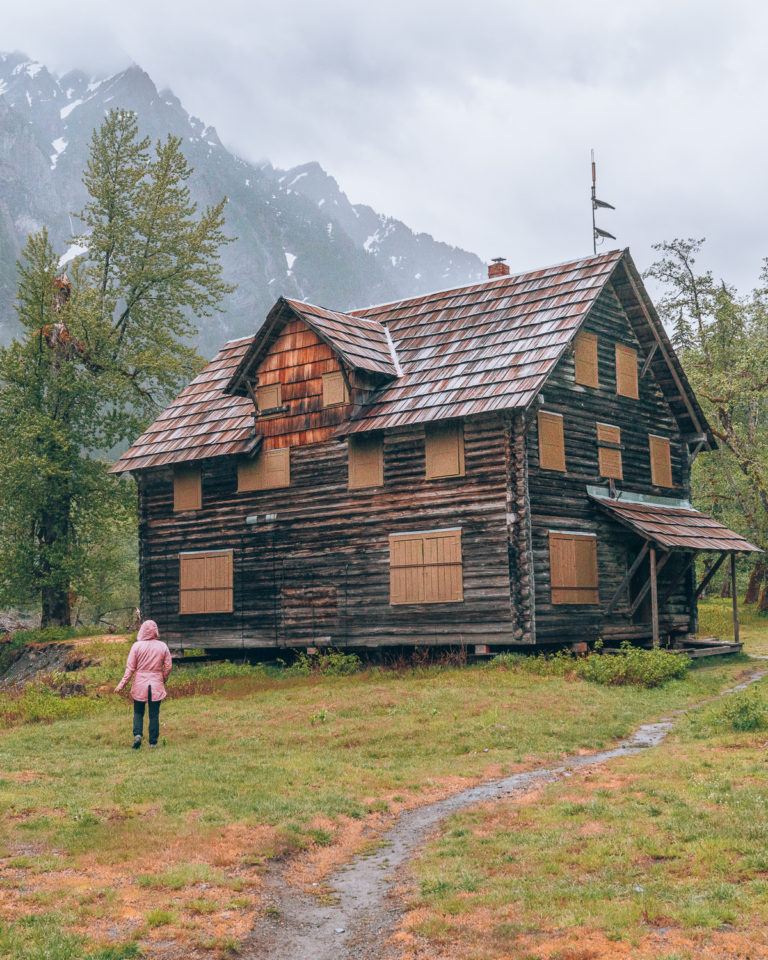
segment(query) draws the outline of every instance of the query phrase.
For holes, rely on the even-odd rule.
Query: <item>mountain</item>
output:
[[[71,213],[82,208],[86,197],[81,181],[91,134],[109,109],[119,107],[137,112],[141,132],[157,139],[172,133],[182,138],[184,151],[195,172],[190,184],[194,200],[202,206],[228,196],[226,230],[236,241],[224,249],[222,256],[226,280],[237,285],[220,316],[207,320],[199,335],[200,350],[209,355],[226,339],[254,332],[277,297],[283,294],[342,309],[404,297],[482,279],[484,267],[477,256],[438,241],[364,205],[351,203],[335,179],[314,161],[288,170],[247,162],[224,148],[215,129],[189,114],[170,90],[158,91],[150,76],[136,65],[106,78],[93,78],[76,69],[60,77],[21,53],[0,54],[0,340],[14,333],[15,262],[28,233],[46,225],[65,265],[80,251],[69,243],[79,228]]]

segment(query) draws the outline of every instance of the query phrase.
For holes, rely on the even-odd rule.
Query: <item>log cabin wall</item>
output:
[[[598,462],[597,422],[620,427],[624,479],[616,481],[617,489],[666,497],[687,498],[690,494],[690,473],[687,447],[651,370],[639,382],[639,399],[616,395],[615,342],[619,341],[638,349],[638,377],[645,355],[611,284],[596,302],[582,329],[598,336],[599,387],[595,388],[575,384],[573,352],[568,351],[542,389],[539,409],[563,415],[566,473],[540,469],[536,416],[532,417],[527,435],[528,478],[535,591],[535,642],[593,640],[601,635],[623,637],[638,632],[626,614],[629,602],[623,597],[605,625],[601,610],[608,605],[642,543],[639,539],[602,513],[586,494],[586,484],[605,486],[608,481],[600,476]],[[550,594],[550,571],[548,531],[590,532],[597,536],[600,605],[552,605]],[[648,433],[670,438],[673,489],[652,485]],[[690,577],[683,577],[662,611],[678,625],[686,626],[695,614]],[[659,574],[659,591],[662,596],[686,561],[686,556],[674,556]]]
[[[143,615],[155,618],[169,643],[192,647],[290,647],[321,643],[343,646],[419,644],[510,643],[522,637],[513,615],[510,584],[511,535],[508,493],[514,481],[515,458],[509,424],[500,414],[465,421],[465,476],[426,480],[423,427],[390,432],[384,436],[384,486],[377,488],[348,490],[347,443],[336,439],[291,448],[291,486],[283,489],[238,493],[235,457],[223,457],[202,463],[202,509],[190,513],[173,513],[172,472],[167,468],[146,469],[140,477]],[[455,603],[390,605],[389,600],[389,534],[461,527],[464,602]],[[230,548],[234,554],[233,614],[179,615],[179,552]],[[250,528],[245,521],[256,514],[260,522]],[[279,442],[288,434],[276,432],[272,440]]]

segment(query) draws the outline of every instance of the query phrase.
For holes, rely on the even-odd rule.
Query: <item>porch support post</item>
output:
[[[651,615],[652,623],[652,629],[653,647],[656,648],[660,646],[659,623],[659,610],[658,601],[657,578],[656,547],[651,545],[649,554],[650,568]]]
[[[740,630],[738,608],[738,600],[736,574],[736,555],[733,551],[730,555],[730,570],[731,582],[732,604],[733,628],[733,635],[735,643],[739,643]]]

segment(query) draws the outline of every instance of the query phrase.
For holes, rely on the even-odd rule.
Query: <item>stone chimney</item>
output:
[[[498,257],[493,259],[488,268],[488,278],[491,279],[510,275],[510,268],[504,257]]]

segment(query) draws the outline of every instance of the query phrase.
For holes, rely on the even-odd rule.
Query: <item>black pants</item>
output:
[[[152,691],[150,686],[148,690],[148,699],[147,703],[140,701],[134,701],[133,732],[134,737],[143,735],[145,707],[148,703],[149,711],[149,740],[150,744],[156,744],[159,737],[159,714],[161,701],[152,701]]]

